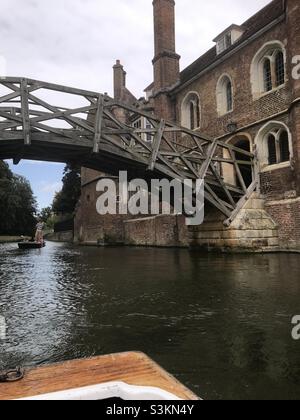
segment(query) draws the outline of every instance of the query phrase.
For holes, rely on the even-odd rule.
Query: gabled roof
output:
[[[235,49],[240,44],[281,16],[285,10],[285,0],[274,0],[240,26],[244,33],[234,45],[221,54],[217,55],[216,45],[180,73],[180,83],[183,84],[187,82],[214,63],[216,60],[225,55],[230,51]]]
[[[143,92],[147,92],[153,89],[154,87],[154,82],[153,82],[143,90],[145,91]]]

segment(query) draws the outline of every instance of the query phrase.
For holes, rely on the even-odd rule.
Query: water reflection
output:
[[[120,351],[139,350],[147,353],[204,398],[296,398],[300,396],[300,343],[291,340],[291,317],[300,312],[300,260],[298,255],[264,255],[242,256],[203,255],[185,250],[116,248],[112,249],[82,248],[50,243],[44,250],[18,251],[15,245],[0,245],[0,314],[5,316],[8,328],[6,341],[1,341],[0,361],[3,367],[18,365],[32,365]]]

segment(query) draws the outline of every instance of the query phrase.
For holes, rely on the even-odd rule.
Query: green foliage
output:
[[[63,184],[62,190],[55,196],[52,207],[53,212],[57,214],[74,214],[75,209],[81,193],[81,186],[80,167],[73,165],[66,165],[64,172],[64,176],[62,180]]]
[[[38,215],[38,218],[42,220],[44,223],[48,223],[47,222],[52,215],[52,208],[50,207],[45,207],[47,208],[43,208]]]
[[[56,218],[54,214],[53,215],[52,207],[48,207],[44,208],[39,212],[38,217],[40,219],[44,222],[45,226],[45,230],[53,230],[54,226],[54,225],[56,222]]]
[[[0,234],[11,235],[31,235],[33,232],[35,227],[36,221],[35,217],[37,209],[37,204],[30,185],[28,181],[23,177],[13,174],[5,162],[0,162]]]

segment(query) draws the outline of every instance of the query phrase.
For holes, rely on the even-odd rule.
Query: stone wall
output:
[[[99,215],[96,208],[96,204],[99,194],[96,190],[97,179],[99,179],[99,173],[85,169],[85,180],[89,178],[91,180],[82,186],[82,192],[79,204],[78,205],[74,223],[75,235],[75,242],[78,243],[110,244],[124,244],[124,229],[123,222],[132,216],[114,215]]]
[[[45,235],[45,240],[47,240],[55,242],[73,242],[74,238],[74,234],[73,231],[67,231],[65,232],[61,232],[53,233]]]
[[[192,238],[191,246],[200,248],[207,251],[212,251],[214,250],[226,252],[249,252],[274,251],[279,248],[278,228],[276,223],[265,210],[265,201],[256,193],[254,193],[238,214],[234,221],[229,227],[225,227],[223,222],[225,217],[220,215],[215,209],[209,209],[206,214],[205,221],[202,226],[191,228]]]
[[[181,216],[173,216],[161,215],[159,216],[133,220],[124,221],[125,237],[125,245],[142,246],[174,247],[188,247],[190,243],[190,239],[188,229],[185,224],[185,218]]]

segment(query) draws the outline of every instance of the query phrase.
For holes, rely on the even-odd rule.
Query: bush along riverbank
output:
[[[25,239],[27,240],[31,239],[29,237],[13,236],[1,236],[0,234],[0,243],[11,243],[20,242],[20,241]]]

